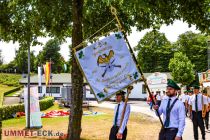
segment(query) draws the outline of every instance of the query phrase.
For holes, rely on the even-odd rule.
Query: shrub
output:
[[[24,105],[25,104],[16,104],[14,105],[4,106],[0,107],[0,121],[1,119],[4,120],[14,117],[12,115],[18,112],[25,112]],[[53,106],[54,98],[52,97],[47,97],[39,101],[40,105],[40,109],[41,111],[44,110],[48,109],[49,107]]]
[[[4,96],[14,92],[17,91],[19,91],[20,90],[22,86],[20,86],[18,87],[6,92],[4,92]]]

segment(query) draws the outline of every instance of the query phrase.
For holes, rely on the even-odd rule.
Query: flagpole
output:
[[[119,30],[122,31],[123,34],[127,44],[128,44],[129,49],[137,66],[138,69],[142,77],[142,79],[145,85],[150,97],[152,101],[153,105],[155,105],[155,102],[151,93],[148,85],[146,81],[146,78],[145,78],[143,73],[141,69],[139,64],[138,63],[133,51],[129,42],[127,38],[127,36],[122,24],[119,19],[117,15],[117,12],[116,7],[115,9],[112,5],[111,8],[111,13],[115,16],[116,22],[117,20]],[[162,126],[163,128],[164,126],[158,110],[156,110],[156,112]]]
[[[27,112],[28,110],[27,119],[27,127],[29,130],[31,126],[30,125],[30,44],[28,44],[28,89],[27,87],[28,93],[28,97],[27,98],[28,102],[27,107],[28,105]]]

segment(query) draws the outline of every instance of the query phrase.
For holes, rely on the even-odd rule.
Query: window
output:
[[[38,86],[38,93],[42,93],[42,86]]]
[[[142,85],[142,94],[146,94],[146,86],[144,85]]]
[[[46,93],[60,93],[60,87],[47,87],[46,89]]]

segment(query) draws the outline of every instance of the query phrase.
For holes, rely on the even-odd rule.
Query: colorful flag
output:
[[[42,68],[40,67],[38,67],[38,86],[42,86]]]
[[[38,90],[36,86],[31,86],[30,89],[30,127],[41,128],[42,126],[41,117],[42,113],[40,112],[39,97]],[[24,104],[26,115],[26,126],[28,126],[27,118],[28,114],[28,89],[26,88],[24,88]]]
[[[67,70],[67,64],[64,64],[64,72],[68,71]]]
[[[45,71],[45,78],[46,86],[49,85],[50,77],[51,71],[51,67],[50,62],[46,62]]]
[[[76,52],[76,57],[81,67],[90,86],[94,93],[97,100],[102,101],[110,97],[120,90],[126,87],[139,79],[140,79],[140,74],[132,57],[129,51],[126,43],[121,32],[117,32],[82,49]]]

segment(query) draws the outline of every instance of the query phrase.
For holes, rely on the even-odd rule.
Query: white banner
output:
[[[84,73],[86,78],[96,97],[98,101],[102,101],[107,98],[111,96],[118,91],[126,87],[136,81],[140,78],[140,74],[137,69],[136,65],[129,51],[126,43],[121,32],[117,32],[82,49],[76,52],[76,56]]]
[[[42,68],[40,67],[38,67],[38,84],[41,88],[42,84]]]
[[[30,127],[41,128],[42,126],[41,119],[41,115],[42,113],[40,112],[39,99],[38,91],[37,86],[36,88],[35,86],[30,88]],[[24,89],[24,104],[25,108],[26,120],[26,127],[28,122],[27,123],[28,109],[28,91],[27,87],[25,88]]]
[[[162,73],[156,72],[147,77],[147,81],[148,85],[154,85],[163,84],[167,84],[167,75]]]

